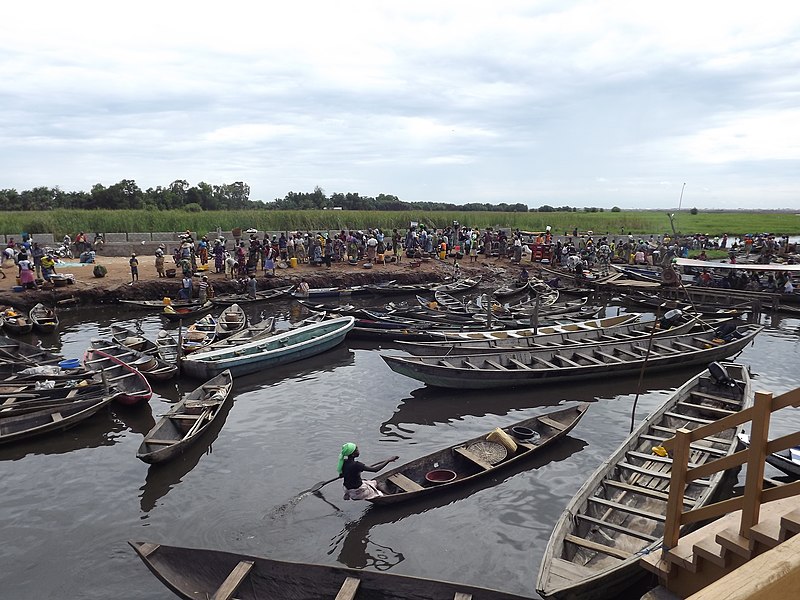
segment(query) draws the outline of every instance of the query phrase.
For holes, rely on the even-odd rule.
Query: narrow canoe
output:
[[[216,320],[210,315],[206,315],[188,327],[186,331],[183,335],[182,344],[182,351],[184,355],[203,349],[215,341],[216,329]]]
[[[275,317],[270,317],[255,324],[248,325],[246,328],[227,337],[216,340],[210,344],[201,348],[204,352],[219,348],[225,348],[235,346],[247,342],[265,338],[273,334],[275,325]]]
[[[521,294],[530,290],[529,282],[514,281],[493,291],[493,296],[497,298],[506,298]]]
[[[121,393],[114,398],[119,402],[128,405],[143,403],[149,400],[152,395],[152,390],[147,380],[139,371],[123,362],[117,358],[102,351],[89,348],[86,352],[84,358],[85,367],[102,372],[104,382],[118,389]]]
[[[800,479],[800,445],[780,452],[771,453],[766,456],[766,462],[793,479]],[[738,437],[743,446],[747,448],[750,446],[750,436],[742,432]]]
[[[111,328],[111,335],[115,342],[119,344],[137,351],[152,355],[157,353],[158,347],[156,343],[140,334],[133,329],[112,323]]]
[[[169,321],[192,320],[209,312],[214,308],[214,304],[210,301],[208,301],[204,304],[190,307],[168,305],[164,308],[161,314]]]
[[[623,591],[646,572],[639,565],[640,557],[660,547],[663,536],[672,462],[670,457],[657,455],[653,450],[662,440],[672,437],[679,428],[695,429],[751,406],[754,401],[746,366],[728,363],[718,367],[735,383],[723,382],[712,375],[716,370],[705,371],[690,379],[639,425],[609,458],[605,459],[570,501],[555,526],[545,551],[538,574],[537,591],[544,597],[584,599],[618,598],[627,597]],[[709,460],[731,455],[737,448],[737,435],[741,426],[691,444],[690,467],[697,466]],[[687,487],[684,493],[685,502],[695,510],[715,500],[728,479],[736,480],[735,470],[729,470],[698,480]]]
[[[737,327],[739,337],[726,341],[718,337],[718,332],[713,330],[700,333],[685,333],[681,335],[661,337],[651,341],[645,340],[613,342],[580,348],[567,348],[561,347],[514,352],[497,352],[484,354],[404,357],[381,356],[394,371],[433,386],[463,389],[497,388],[601,377],[629,374],[640,371],[644,364],[649,372],[707,363],[734,355],[748,345],[764,327],[749,324]]]
[[[170,333],[163,329],[158,332],[156,339],[157,355],[163,360],[168,363],[176,363],[178,359],[178,342]]]
[[[364,598],[370,600],[530,600],[530,598],[486,588],[377,571],[269,559],[213,550],[176,547],[151,543],[128,541],[150,571],[176,595],[187,600],[236,597],[241,600],[282,600],[352,598]]]
[[[38,303],[29,311],[29,317],[34,329],[42,333],[51,333],[55,332],[58,326],[59,322],[55,309],[44,306],[42,303]]]
[[[3,326],[9,333],[20,335],[31,333],[33,329],[33,325],[28,316],[24,315],[12,308],[7,308],[3,314]]]
[[[23,414],[16,414],[12,416],[0,416],[0,444],[12,442],[68,428],[90,417],[113,401],[117,394],[112,393],[74,401],[44,408]]]
[[[91,344],[92,349],[99,350],[118,359],[139,371],[150,381],[164,381],[173,378],[177,373],[178,369],[176,364],[167,362],[156,355],[147,354],[106,340],[92,339]]]
[[[202,379],[208,379],[228,369],[235,375],[252,373],[274,366],[288,363],[319,354],[341,343],[354,324],[354,317],[341,317],[289,330],[263,339],[247,342],[237,346],[193,353],[183,360],[182,367],[186,374]]]
[[[486,434],[430,454],[378,475],[374,478],[379,488],[385,495],[373,498],[369,501],[376,504],[391,504],[441,492],[486,476],[531,457],[540,449],[560,439],[575,427],[588,408],[588,403],[582,403],[575,406],[547,413],[501,428],[512,440],[516,448],[513,452],[501,443],[488,440]],[[442,469],[451,471],[456,477],[450,481],[434,483],[425,478],[430,472]],[[525,428],[534,433],[532,438],[529,434],[525,440],[515,436],[513,429]]]
[[[234,379],[229,371],[224,371],[191,392],[182,400],[175,404],[170,409],[145,436],[137,452],[137,458],[148,463],[158,463],[167,461],[179,455],[190,445],[196,442],[212,423],[220,412],[232,401],[231,391]]]
[[[222,312],[216,320],[215,333],[215,339],[220,340],[242,331],[247,327],[248,323],[247,316],[242,308],[235,303],[225,307]]]
[[[232,294],[216,296],[211,301],[216,305],[249,304],[251,303],[264,302],[289,295],[290,292],[294,290],[296,286],[292,285],[272,289],[257,291],[255,299],[246,294]]]

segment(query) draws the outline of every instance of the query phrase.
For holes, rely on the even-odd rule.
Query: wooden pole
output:
[[[769,428],[773,394],[766,392],[756,392],[751,430],[751,436],[745,480],[745,488],[739,534],[749,540],[751,527],[758,523],[763,485]]]
[[[691,439],[690,438],[691,430],[681,428],[676,431],[673,450],[669,491],[669,496],[665,518],[665,527],[662,548],[662,552],[666,553],[679,542],[681,520],[683,505],[683,498],[685,490]]]

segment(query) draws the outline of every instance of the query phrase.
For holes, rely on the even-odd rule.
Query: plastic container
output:
[[[431,483],[438,484],[450,482],[456,479],[457,473],[448,469],[437,469],[427,472],[424,479]]]
[[[76,369],[81,367],[81,363],[79,359],[69,359],[61,361],[57,365],[62,369]]]
[[[297,258],[295,257],[291,257],[289,261],[289,266],[292,268],[297,268],[298,262]]]
[[[513,438],[506,433],[501,428],[497,428],[488,434],[486,438],[487,440],[499,443],[506,447],[512,455],[517,449],[517,445]]]

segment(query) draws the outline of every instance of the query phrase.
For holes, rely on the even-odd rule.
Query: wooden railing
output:
[[[739,533],[742,537],[749,539],[751,527],[759,522],[760,504],[800,494],[800,481],[763,490],[763,480],[766,456],[800,444],[800,431],[768,441],[770,417],[772,413],[789,406],[800,407],[800,387],[776,397],[767,392],[756,392],[754,406],[692,430],[678,429],[674,437],[664,441],[661,445],[672,453],[671,477],[662,551],[667,552],[678,544],[681,525],[715,518],[738,510],[742,511]],[[744,492],[742,496],[728,499],[693,510],[682,511],[685,487],[693,481],[743,464],[747,466]],[[749,448],[689,469],[688,461],[691,443],[743,424],[752,420]]]

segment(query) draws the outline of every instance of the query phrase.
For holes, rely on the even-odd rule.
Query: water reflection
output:
[[[216,441],[234,403],[232,402],[226,404],[203,434],[181,454],[177,457],[165,463],[156,463],[149,466],[145,481],[140,489],[140,507],[142,512],[148,513],[155,508],[159,500],[168,494],[199,462],[203,455],[210,455],[213,451],[212,445]]]

